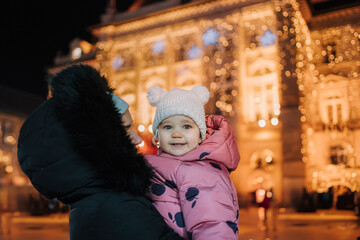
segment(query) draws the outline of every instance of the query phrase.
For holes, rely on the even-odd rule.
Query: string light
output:
[[[195,15],[197,11],[206,12],[215,7],[218,1],[211,1],[207,4],[182,9],[166,14],[114,26],[108,26],[98,30],[112,37],[104,41],[98,42],[97,46],[99,50],[96,58],[100,64],[100,69],[115,86],[120,86],[123,81],[132,81],[141,86],[152,75],[164,80],[164,85],[178,86],[176,82],[167,83],[168,65],[175,69],[178,64],[201,66],[204,72],[198,73],[196,67],[189,70],[205,79],[211,93],[211,100],[213,107],[213,113],[233,117],[240,109],[244,109],[244,113],[236,115],[246,122],[258,123],[260,128],[265,127],[268,120],[274,127],[279,124],[281,93],[293,89],[293,84],[299,88],[299,107],[301,127],[302,159],[304,163],[312,161],[311,151],[317,146],[312,142],[314,137],[312,131],[318,131],[320,118],[314,110],[323,90],[330,86],[327,82],[328,76],[332,74],[350,79],[359,78],[360,60],[360,26],[351,24],[314,30],[310,31],[299,9],[297,0],[275,0],[270,3],[243,8],[241,12],[231,12],[225,17],[209,18],[173,23],[167,26],[148,28],[156,22],[167,22],[159,20],[172,19],[173,22],[181,16]],[[256,81],[248,81],[248,59],[257,59],[262,54],[267,54],[268,49],[276,49],[275,54],[272,60],[276,67],[273,73],[279,72],[272,84],[272,106],[263,96],[243,97],[249,89],[249,85]],[[349,80],[348,101],[352,104],[359,99],[358,87],[351,88],[353,83]],[[119,55],[123,61],[119,69],[112,68],[111,61]],[[164,41],[164,48],[154,53],[150,47],[158,41]],[[246,108],[252,100],[255,106],[259,106],[253,118]],[[189,59],[185,58],[193,47],[197,52]],[[150,114],[145,113],[141,122],[150,121]],[[212,34],[205,38],[206,45],[203,41],[202,35],[208,31]],[[266,74],[260,71],[253,74],[255,76],[262,76]],[[177,72],[170,75],[176,79],[181,74]],[[144,27],[149,30],[135,31]],[[256,109],[251,105],[250,110]],[[128,30],[132,34],[125,34]],[[228,1],[232,4],[237,1]],[[117,34],[122,37],[116,38]],[[268,37],[264,37],[266,32]]]
[[[297,48],[297,52],[295,57],[296,67],[295,71],[298,85],[301,95],[299,99],[300,104],[299,107],[301,114],[300,120],[302,124],[303,134],[301,134],[301,141],[303,146],[301,152],[303,156],[302,161],[307,164],[310,160],[314,164],[314,160],[312,156],[319,147],[314,143],[313,132],[314,123],[321,123],[314,110],[318,109],[319,99],[319,92],[335,83],[327,82],[327,76],[331,74],[348,78],[349,90],[355,82],[350,79],[358,77],[359,67],[356,63],[360,58],[359,50],[360,46],[359,38],[360,26],[349,24],[333,27],[326,27],[321,29],[310,31],[307,26],[298,9],[298,5],[293,1],[289,0],[293,7],[293,12],[288,12],[291,19],[282,22],[288,24],[288,27],[282,28],[282,39],[291,43],[295,42]],[[312,177],[312,189],[320,191],[329,187],[331,180],[329,177],[326,184],[323,179],[319,179],[317,171]],[[352,179],[344,178],[344,182],[348,184],[351,189],[359,189],[359,183],[355,183]],[[278,6],[277,10],[286,11],[280,1],[276,1]],[[348,100],[356,98],[353,91],[349,91]],[[287,30],[293,28],[295,29],[296,36],[291,36]],[[282,70],[283,71],[290,67],[287,62]],[[354,171],[352,167],[343,171]],[[348,158],[353,159],[349,150],[349,154]],[[338,169],[336,175],[342,171]],[[323,178],[327,174],[322,174]],[[359,83],[356,88],[359,89]],[[319,167],[319,164],[315,164]]]

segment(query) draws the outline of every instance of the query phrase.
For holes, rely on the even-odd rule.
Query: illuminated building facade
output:
[[[185,5],[178,0],[168,0],[145,6],[133,12],[114,13],[110,11],[102,17],[102,23],[92,28],[93,35],[97,36],[96,53],[92,63],[109,79],[117,94],[128,102],[136,125],[145,140],[141,148],[153,152],[151,126],[155,109],[145,100],[148,88],[158,85],[167,90],[176,87],[189,89],[198,84],[206,85],[211,92],[211,98],[205,109],[208,114],[221,114],[227,117],[235,131],[241,156],[239,167],[231,176],[239,195],[240,205],[245,206],[250,200],[250,193],[261,187],[272,190],[274,203],[284,206],[294,206],[298,204],[304,187],[310,192],[326,192],[330,187],[345,186],[352,191],[360,191],[360,81],[359,77],[360,59],[360,26],[356,20],[360,14],[359,5],[317,15],[310,11],[309,1],[281,0],[211,0],[191,1]]]
[[[237,171],[231,175],[243,204],[249,201],[249,193],[258,187],[266,185],[273,189],[275,201],[290,205],[292,201],[290,192],[300,192],[304,184],[304,165],[301,159],[301,130],[296,79],[292,76],[284,76],[295,65],[290,62],[295,61],[296,48],[293,55],[285,50],[283,58],[279,58],[280,44],[290,44],[290,38],[278,36],[288,32],[284,30],[278,30],[279,17],[284,7],[279,4],[277,12],[272,1],[256,1],[226,0],[224,1],[198,1],[157,12],[151,15],[101,26],[95,26],[93,32],[99,39],[97,44],[98,52],[96,58],[102,71],[110,81],[115,89],[115,93],[124,98],[131,106],[131,111],[137,125],[144,125],[146,131],[151,124],[155,109],[145,100],[148,88],[158,85],[167,90],[176,87],[189,89],[198,84],[206,85],[211,90],[211,100],[206,106],[208,114],[223,114],[229,119],[236,133],[242,159]],[[252,176],[260,161],[262,169],[270,176],[265,180],[264,175]],[[285,83],[290,85],[284,94],[282,87]],[[114,15],[112,21],[122,17]],[[286,58],[288,63],[282,63]]]
[[[36,192],[36,191],[27,181],[18,163],[17,156],[17,147],[19,131],[27,115],[37,107],[43,101],[40,97],[1,85],[0,88],[0,211],[21,211],[26,210],[26,202],[30,194]]]
[[[331,186],[334,190],[334,197],[335,205],[337,200],[336,196],[347,191],[360,191],[360,74],[360,28],[359,19],[360,7],[358,5],[353,7],[313,17],[308,34],[309,40],[305,40],[298,48],[300,50],[297,56],[297,64],[299,71],[297,72],[299,87],[302,94],[300,101],[300,106],[302,126],[302,157],[306,167],[306,189],[326,193]]]

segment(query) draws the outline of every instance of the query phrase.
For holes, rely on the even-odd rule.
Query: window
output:
[[[348,165],[347,162],[348,159],[347,152],[343,146],[340,145],[330,146],[330,158],[331,164],[337,165],[341,164]]]
[[[253,92],[254,92],[253,98],[253,102],[254,106],[253,105],[254,112],[255,110],[256,121],[261,120],[266,120],[272,117],[274,113],[274,94],[273,85],[271,84],[267,84],[265,85],[258,86],[254,86]]]

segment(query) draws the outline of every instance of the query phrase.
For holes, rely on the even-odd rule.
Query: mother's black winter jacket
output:
[[[57,198],[63,203],[71,205],[70,218],[70,240],[85,240],[97,239],[101,240],[132,239],[182,239],[168,227],[150,201],[143,197],[148,187],[152,172],[141,155],[137,153],[136,149],[131,142],[121,122],[120,117],[109,94],[113,90],[108,87],[106,79],[102,78],[95,70],[89,67],[80,65],[71,67],[61,72],[52,79],[51,86],[52,98],[46,101],[32,113],[24,123],[20,132],[18,147],[18,159],[23,170],[29,177],[35,188],[41,193],[50,199]]]

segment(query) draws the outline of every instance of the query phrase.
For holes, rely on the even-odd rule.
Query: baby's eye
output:
[[[171,128],[171,126],[169,125],[165,125],[164,124],[163,129],[170,130]]]
[[[184,129],[189,129],[193,127],[190,125],[184,125],[184,127],[183,125]]]

